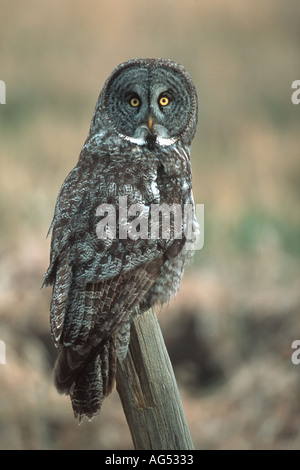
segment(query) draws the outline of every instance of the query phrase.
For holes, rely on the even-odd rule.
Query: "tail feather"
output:
[[[70,396],[75,417],[80,423],[85,415],[90,420],[99,413],[104,398],[110,394],[114,386],[116,371],[116,339],[114,335],[105,343],[101,351],[92,351],[87,358],[85,349],[84,359],[82,351],[77,351],[70,348],[64,348],[60,351],[54,372],[54,380],[57,390]]]

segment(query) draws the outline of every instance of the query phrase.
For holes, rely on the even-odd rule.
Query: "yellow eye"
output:
[[[170,101],[168,97],[164,96],[162,96],[161,98],[160,96],[159,103],[162,106],[166,106],[168,105]]]
[[[136,97],[134,97],[130,99],[130,104],[132,107],[136,107],[140,105],[140,100]]]

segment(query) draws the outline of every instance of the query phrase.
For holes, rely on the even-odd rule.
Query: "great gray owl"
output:
[[[50,265],[45,275],[43,286],[54,285],[50,310],[51,332],[58,354],[54,372],[55,384],[59,392],[70,395],[75,416],[81,420],[84,415],[90,420],[100,410],[104,397],[110,393],[114,384],[117,357],[122,360],[126,356],[130,333],[130,323],[133,314],[144,311],[154,305],[166,303],[177,292],[185,264],[190,255],[197,230],[191,182],[190,146],[196,130],[198,102],[194,84],[183,67],[167,59],[133,59],[116,67],[106,81],[98,99],[88,135],[75,167],[66,178],[59,193],[51,226],[52,233]],[[193,210],[184,213],[185,206]],[[182,209],[182,214],[175,213],[178,208]]]

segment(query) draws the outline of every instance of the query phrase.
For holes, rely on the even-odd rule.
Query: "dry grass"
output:
[[[86,136],[98,94],[107,76],[118,63],[133,57],[168,57],[184,64],[196,83],[200,105],[199,128],[192,150],[194,190],[197,202],[205,204],[205,243],[188,272],[178,296],[159,316],[174,365],[196,448],[270,448],[275,449],[300,448],[299,368],[291,363],[291,342],[300,337],[297,319],[299,312],[299,250],[300,227],[298,206],[300,181],[299,146],[300,107],[291,103],[291,82],[299,78],[299,6],[295,3],[287,4],[282,0],[213,0],[162,1],[126,0],[51,1],[41,3],[35,0],[10,2],[0,1],[0,42],[1,60],[0,79],[6,82],[6,105],[0,105],[0,237],[0,339],[6,342],[7,365],[0,365],[0,449],[122,449],[131,448],[131,440],[116,392],[105,402],[101,416],[92,423],[78,427],[74,422],[68,398],[57,396],[51,381],[51,370],[55,354],[49,338],[48,316],[50,292],[38,289],[48,262],[49,240],[45,239],[59,188],[66,175],[75,164]],[[186,348],[192,336],[195,354],[189,354]]]

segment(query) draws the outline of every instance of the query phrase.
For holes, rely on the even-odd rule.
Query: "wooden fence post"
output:
[[[189,429],[186,420],[176,382],[172,367],[156,315],[152,308],[151,309],[141,315],[137,316],[133,319],[131,330],[131,338],[127,356],[123,362],[118,361],[117,374],[117,390],[120,396],[133,441],[136,450],[179,450],[194,449]]]

